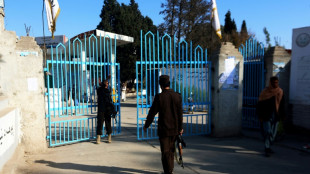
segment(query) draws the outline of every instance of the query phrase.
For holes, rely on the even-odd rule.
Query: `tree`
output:
[[[249,35],[247,29],[246,22],[244,19],[242,22],[240,34],[240,41],[241,43],[245,43],[245,42],[249,37]]]
[[[271,47],[270,40],[270,35],[266,27],[264,27],[263,30],[264,33],[266,38],[266,44],[268,47],[269,49]]]
[[[115,0],[104,0],[104,4],[102,9],[101,12],[100,16],[101,20],[99,24],[97,25],[97,29],[98,29],[111,32],[114,31],[118,21],[117,22],[117,18],[119,15],[120,11],[120,7],[119,3]]]
[[[175,34],[175,29],[177,28],[176,24],[176,20],[180,15],[180,11],[177,10],[179,3],[180,0],[167,0],[167,2],[161,4],[161,8],[164,8],[164,10],[159,13],[165,16],[164,19],[166,21],[161,24],[161,28],[171,36]]]
[[[210,22],[211,8],[211,3],[205,0],[167,0],[166,3],[162,4],[163,11],[160,12],[160,14],[163,14],[165,22],[162,23],[159,27],[162,32],[165,32],[171,35],[176,35],[177,43],[184,39],[188,41],[192,41],[194,46],[199,44],[201,47],[210,49],[217,46],[217,44],[212,44],[211,42],[219,42],[218,38],[214,37],[214,40],[212,40],[211,35],[212,30]]]
[[[226,34],[231,34],[233,30],[234,26],[232,26],[237,24],[233,24],[233,22],[231,18],[231,13],[229,9],[228,11],[225,15],[225,18],[224,31]]]
[[[187,40],[189,40],[193,41],[193,44],[196,45],[198,44],[205,47],[208,45],[206,44],[202,44],[203,41],[205,41],[204,33],[207,29],[207,27],[210,27],[211,4],[209,3],[205,0],[189,0],[187,5],[186,6],[186,10],[184,16],[185,16],[184,21],[184,27],[183,32],[184,30],[184,36],[185,36]]]
[[[244,20],[243,19],[241,27],[241,31],[240,34],[243,35],[248,35],[247,26],[246,25],[246,21]]]
[[[231,18],[231,13],[229,9],[225,16],[225,20],[223,37],[223,41],[231,42],[238,48],[241,44],[246,42],[246,41],[250,36],[254,36],[254,34],[249,34],[247,30],[246,21],[244,20],[243,19],[240,31],[238,33],[235,21],[235,20]]]
[[[228,11],[225,15],[225,22],[224,27],[223,40],[228,42],[232,42],[237,48],[241,44],[239,34],[237,30],[236,24],[234,19],[231,19],[231,13],[229,9]]]
[[[115,0],[105,0],[102,9],[100,16],[101,20],[96,29],[100,29],[108,31],[130,36],[134,38],[134,43],[121,46],[117,47],[117,62],[119,62],[121,67],[120,72],[121,81],[124,82],[128,80],[134,80],[136,77],[135,65],[136,61],[140,59],[140,30],[156,32],[157,28],[149,17],[144,17],[141,13],[139,9],[138,5],[135,0],[131,0],[129,5],[121,4],[121,5]]]

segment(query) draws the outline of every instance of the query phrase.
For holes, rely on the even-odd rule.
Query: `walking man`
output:
[[[274,140],[277,134],[278,122],[285,117],[284,99],[283,95],[283,91],[279,86],[279,82],[278,77],[275,76],[270,78],[269,86],[262,91],[259,97],[258,105],[257,109],[257,113],[261,122],[261,126],[264,139],[265,147],[265,156],[269,158],[270,154],[275,153],[271,150],[270,146]]]
[[[183,118],[182,99],[180,94],[173,91],[170,87],[170,83],[169,76],[165,75],[161,75],[159,81],[159,83],[162,90],[161,94],[156,94],[152,105],[147,116],[143,130],[146,132],[147,129],[153,121],[156,114],[159,112],[158,123],[158,134],[160,143],[161,155],[161,159],[163,168],[165,174],[172,174],[174,166],[174,162],[175,142],[178,135],[183,133],[183,129],[182,126],[183,122]]]

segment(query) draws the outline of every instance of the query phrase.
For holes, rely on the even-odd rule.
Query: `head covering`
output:
[[[283,90],[279,87],[274,88],[271,84],[273,81],[278,80],[278,78],[272,77],[271,77],[269,82],[269,86],[264,89],[261,93],[259,97],[259,101],[261,101],[269,99],[274,96],[275,96],[275,100],[276,110],[278,112],[280,104],[281,99],[282,101],[283,94]]]
[[[169,77],[168,75],[161,75],[159,78],[159,82],[160,86],[166,87],[170,86],[170,82]]]
[[[102,79],[104,80],[100,83],[98,84],[101,86],[105,87],[105,84],[107,81],[108,83],[111,77],[109,74],[106,79]]]

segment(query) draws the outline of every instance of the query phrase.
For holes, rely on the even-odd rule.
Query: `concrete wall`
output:
[[[17,108],[20,112],[20,118],[15,120],[20,120],[21,130],[21,141],[20,145],[23,146],[27,153],[35,153],[44,151],[47,147],[46,142],[46,125],[45,120],[44,97],[44,91],[43,58],[41,50],[32,37],[22,37],[18,39],[15,32],[5,30],[3,21],[4,15],[3,11],[0,11],[0,79],[0,95],[8,98],[8,107],[13,108]]]
[[[283,47],[275,46],[277,47],[272,47],[265,53],[264,60],[266,73],[265,74],[265,85],[268,86],[270,77],[275,76],[279,77],[279,85],[283,90],[285,99],[287,118],[288,124],[292,123],[291,109],[289,105],[290,77],[291,57],[291,56]]]
[[[238,135],[241,133],[242,113],[242,93],[243,87],[242,83],[243,79],[243,60],[242,56],[231,42],[225,42],[227,43],[222,43],[220,48],[211,56],[212,66],[212,135],[217,137]],[[235,77],[239,77],[234,79],[234,84],[231,84],[228,79],[223,78],[227,69],[228,58],[232,56],[235,58],[234,63],[234,67],[236,71]]]
[[[292,110],[293,120],[294,125],[310,130],[310,69],[309,71],[310,63],[310,26],[299,28],[293,29],[292,42],[292,58],[291,63],[290,86],[290,101],[289,101],[292,106]]]

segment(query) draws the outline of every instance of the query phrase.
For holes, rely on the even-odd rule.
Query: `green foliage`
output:
[[[246,23],[243,19],[240,31],[239,33],[237,30],[235,20],[231,18],[231,13],[232,12],[228,11],[225,16],[225,20],[223,37],[223,41],[231,42],[237,47],[238,47],[247,40],[250,36],[249,32],[248,34]]]
[[[102,9],[100,16],[101,20],[97,27],[97,28],[102,30],[130,36],[134,38],[134,43],[122,46],[117,47],[117,62],[119,62],[121,67],[120,69],[121,73],[121,81],[132,80],[136,78],[135,71],[135,61],[139,60],[140,54],[140,30],[147,31],[151,31],[156,32],[157,28],[149,17],[144,17],[141,13],[139,9],[138,5],[135,0],[131,0],[129,5],[121,4],[121,5],[115,0],[105,0]]]
[[[242,22],[241,29],[241,33],[240,31],[241,35],[247,35],[248,33],[247,29],[246,22],[244,19]]]
[[[97,25],[97,29],[103,30],[106,31],[113,32],[116,26],[118,21],[117,20],[119,16],[120,11],[120,7],[119,3],[115,0],[104,0],[104,4],[100,15],[101,20],[99,24]]]
[[[247,39],[248,41],[249,35],[247,29],[246,23],[244,19],[242,22],[240,34],[240,41],[241,43],[245,43],[246,41]]]
[[[233,34],[231,33],[236,32],[236,26],[235,21],[231,19],[231,13],[229,9],[228,11],[225,15],[225,18],[224,31],[226,34]]]
[[[163,9],[160,14],[164,15],[164,21],[159,27],[159,31],[167,33],[172,36],[176,36],[176,41],[177,43],[184,39],[187,41],[192,41],[194,47],[199,45],[203,48],[207,48],[209,52],[216,49],[220,42],[218,38],[212,28],[210,18],[211,20],[211,5],[210,1],[204,0],[166,0],[166,3],[161,4]]]
[[[263,31],[265,35],[266,39],[266,46],[267,44],[269,49],[271,47],[270,40],[270,35],[266,27],[264,27]]]

